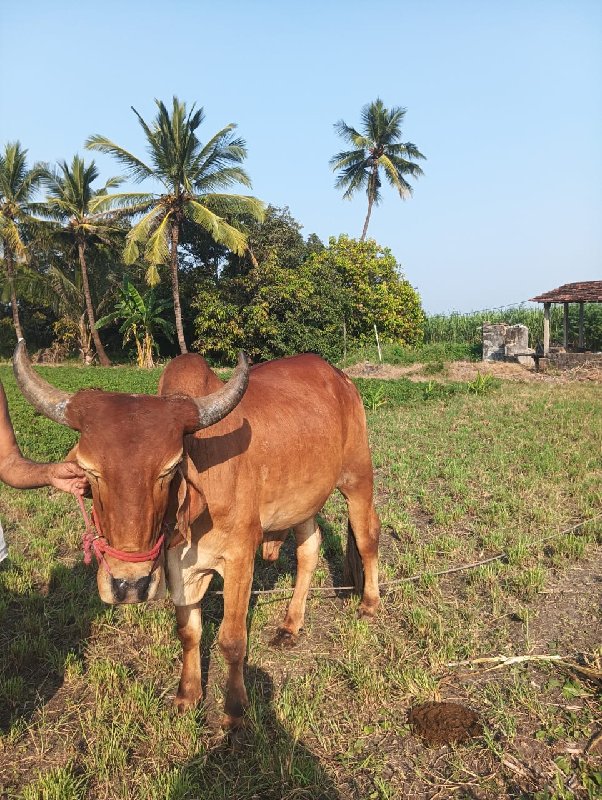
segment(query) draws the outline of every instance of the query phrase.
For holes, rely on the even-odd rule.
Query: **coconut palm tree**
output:
[[[385,108],[381,98],[364,106],[361,113],[362,133],[340,120],[334,126],[337,134],[355,149],[339,152],[329,161],[333,171],[340,170],[335,186],[346,189],[342,197],[349,199],[357,190],[365,189],[368,199],[368,209],[360,241],[365,239],[373,206],[381,202],[381,168],[392,187],[396,188],[402,199],[406,199],[413,191],[405,176],[417,177],[423,174],[422,168],[412,160],[426,159],[412,142],[400,142],[401,128],[407,109],[401,107]]]
[[[0,154],[0,240],[2,244],[5,270],[7,274],[14,326],[17,338],[23,338],[15,287],[15,263],[26,258],[26,247],[21,234],[20,224],[31,221],[32,197],[40,182],[44,165],[37,164],[31,169],[27,168],[26,160],[27,150],[22,148],[20,141],[5,144],[4,152]]]
[[[234,135],[235,125],[231,122],[202,145],[196,133],[204,118],[204,110],[193,107],[187,112],[186,104],[173,97],[171,114],[162,101],[156,100],[157,114],[149,125],[133,107],[146,138],[149,164],[103,136],[95,135],[86,140],[86,147],[113,155],[125,169],[129,177],[136,181],[155,180],[163,189],[158,195],[127,193],[99,200],[96,206],[97,210],[114,208],[120,205],[142,215],[128,235],[124,256],[125,263],[132,263],[138,258],[140,249],[144,244],[144,257],[148,264],[147,281],[152,286],[159,282],[158,265],[169,262],[178,342],[182,353],[187,352],[182,323],[178,271],[178,247],[183,221],[187,219],[201,226],[210,233],[213,239],[239,255],[247,250],[247,239],[244,232],[226,220],[245,214],[261,220],[263,213],[263,203],[251,196],[225,193],[218,191],[236,184],[252,186],[249,177],[240,165],[247,154],[244,140]]]
[[[92,185],[100,174],[93,160],[87,166],[81,156],[75,155],[70,166],[66,161],[60,162],[55,170],[46,169],[41,177],[48,191],[46,202],[37,208],[44,216],[61,224],[59,235],[66,236],[75,246],[78,256],[87,316],[95,348],[101,365],[109,366],[111,362],[106,354],[96,327],[94,306],[92,301],[86,252],[88,248],[100,242],[108,244],[112,229],[110,216],[100,213],[94,213],[94,202],[109,195],[108,189],[117,187],[121,182],[121,178],[110,178],[101,189],[93,189]]]

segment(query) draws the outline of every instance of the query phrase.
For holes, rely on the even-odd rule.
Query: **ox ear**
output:
[[[64,457],[63,461],[68,462],[73,462],[77,463],[78,458],[79,442],[77,442]],[[91,487],[89,481],[86,481],[86,487],[83,493],[84,497],[88,498],[92,498],[92,494]]]
[[[202,487],[199,474],[190,456],[186,453],[178,471],[179,475],[174,481],[174,486],[178,481],[177,492],[176,526],[181,536],[190,543],[191,539],[191,526],[207,507],[206,499]]]
[[[64,461],[71,461],[76,462],[77,460],[79,445],[78,441],[63,458]]]

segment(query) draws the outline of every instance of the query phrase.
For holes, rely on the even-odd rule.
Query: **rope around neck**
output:
[[[132,552],[122,551],[111,547],[102,533],[99,518],[93,505],[90,518],[87,512],[82,498],[79,494],[76,498],[84,519],[86,528],[83,537],[84,564],[90,565],[93,552],[99,565],[102,565],[109,575],[113,576],[105,558],[105,554],[119,561],[130,563],[153,562],[152,572],[159,557],[165,540],[165,535],[163,531],[152,549],[145,552]]]

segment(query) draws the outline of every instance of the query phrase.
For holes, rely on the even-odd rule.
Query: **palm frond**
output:
[[[334,172],[335,170],[350,166],[352,164],[359,164],[365,161],[366,156],[364,149],[357,149],[359,150],[346,151],[342,151],[336,154],[331,158],[329,162]]]
[[[150,264],[145,274],[145,279],[148,285],[152,287],[157,286],[160,282],[160,275],[156,264]]]
[[[370,146],[370,140],[366,139],[366,137],[358,132],[355,128],[347,125],[343,120],[339,120],[333,125],[338,136],[352,144],[357,148],[364,148]]]
[[[148,240],[146,245],[144,257],[148,263],[157,265],[162,264],[167,262],[169,258],[169,252],[168,241],[169,227],[172,221],[172,216],[168,213],[163,218]]]
[[[260,223],[264,221],[266,212],[266,205],[260,200],[252,196],[230,194],[226,193],[211,193],[195,199],[206,206],[210,202],[211,208],[218,216],[231,218],[239,216],[248,216],[256,220]]]
[[[153,228],[157,225],[163,210],[162,206],[153,205],[151,209],[131,228],[126,238],[126,246],[123,253],[124,262],[127,264],[133,264],[139,257],[139,247],[141,243],[146,241],[149,237]]]
[[[156,202],[156,195],[148,193],[125,192],[108,195],[95,195],[90,202],[90,213],[103,212],[116,208],[119,210],[132,215],[139,213],[148,208],[150,204]]]
[[[86,148],[92,150],[96,150],[113,156],[118,162],[124,166],[129,177],[138,182],[153,176],[153,170],[142,161],[131,153],[110,140],[106,137],[98,134],[88,137],[85,143]]]
[[[2,222],[2,227],[0,230],[0,235],[2,239],[10,248],[14,255],[20,258],[24,257],[26,253],[26,249],[18,228],[14,221],[6,218]]]

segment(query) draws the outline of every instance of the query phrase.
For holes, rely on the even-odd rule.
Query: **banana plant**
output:
[[[155,332],[161,331],[169,341],[173,341],[174,326],[162,317],[162,313],[171,305],[169,301],[158,299],[154,288],[147,290],[143,295],[126,276],[118,290],[118,300],[114,311],[97,320],[96,325],[98,329],[113,322],[122,320],[119,330],[123,335],[123,341],[124,345],[133,340],[135,344],[137,353],[137,363],[139,367],[150,368],[154,366],[153,351],[158,350],[154,337]]]

